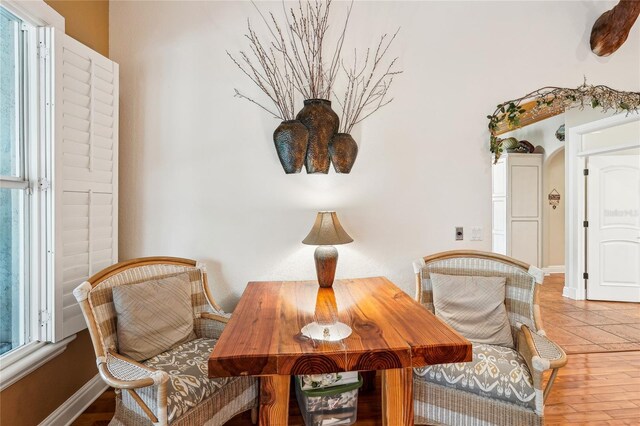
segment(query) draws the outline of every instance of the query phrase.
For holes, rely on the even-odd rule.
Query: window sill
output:
[[[5,389],[62,353],[66,348],[68,344],[76,338],[76,335],[72,335],[57,343],[35,342],[28,344],[14,352],[8,354],[0,360],[0,391]]]

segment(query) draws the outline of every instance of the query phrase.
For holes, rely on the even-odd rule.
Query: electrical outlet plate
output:
[[[463,227],[455,227],[455,239],[456,241],[460,241],[464,240]]]
[[[471,230],[471,241],[482,241],[483,239],[483,231],[482,227],[472,227]]]

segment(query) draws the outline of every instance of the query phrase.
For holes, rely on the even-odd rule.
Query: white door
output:
[[[640,302],[640,157],[636,151],[627,155],[613,155],[593,156],[588,158],[587,209],[588,228],[587,237],[587,298],[591,300],[600,300]]]

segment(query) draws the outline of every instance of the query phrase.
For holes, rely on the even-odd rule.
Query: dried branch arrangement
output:
[[[244,35],[249,41],[251,52],[254,62],[244,50],[239,53],[239,60],[227,51],[227,54],[243,73],[256,84],[259,88],[272,102],[276,108],[276,112],[235,89],[235,96],[250,101],[280,120],[293,120],[295,116],[295,95],[294,76],[295,72],[286,53],[269,45],[265,46],[260,40],[249,21],[247,23],[248,33]]]
[[[292,120],[295,116],[294,105],[296,91],[306,99],[329,99],[339,67],[340,57],[353,2],[347,12],[342,29],[329,63],[324,62],[327,41],[326,36],[329,24],[331,0],[323,1],[319,0],[305,1],[299,0],[297,9],[292,8],[285,12],[286,25],[283,29],[273,14],[269,13],[269,20],[253,2],[272,38],[263,42],[257,35],[249,20],[245,36],[249,41],[251,55],[241,50],[238,60],[227,50],[227,54],[240,70],[255,83],[276,107],[275,111],[235,89],[235,96],[250,101],[281,120]]]
[[[354,60],[350,67],[346,66],[343,60],[341,66],[347,78],[347,86],[342,100],[335,94],[341,107],[340,128],[340,133],[351,133],[353,127],[393,100],[393,98],[388,99],[387,96],[395,75],[403,72],[396,69],[397,57],[388,62],[386,66],[382,64],[386,53],[398,34],[399,29],[390,37],[385,33],[381,38],[375,51],[372,56],[369,48],[359,64],[357,53],[354,49]]]
[[[492,115],[487,116],[489,123],[488,127],[491,134],[490,143],[490,150],[494,155],[495,163],[503,152],[502,143],[503,139],[497,137],[496,132],[502,122],[506,122],[510,130],[520,128],[520,116],[525,112],[534,114],[546,108],[559,108],[565,110],[577,107],[583,109],[586,105],[595,108],[600,108],[605,112],[612,110],[616,112],[640,112],[640,92],[625,92],[616,90],[604,85],[587,85],[586,80],[582,85],[574,89],[550,86],[541,88],[529,93],[522,97],[499,104]],[[535,105],[532,110],[526,111],[521,106],[524,102],[535,101]]]
[[[325,65],[325,46],[327,42],[326,37],[329,26],[329,19],[332,0],[316,0],[303,2],[299,0],[297,10],[290,9],[287,19],[288,43],[284,39],[281,31],[272,15],[274,26],[278,35],[278,39],[275,45],[289,59],[291,68],[295,70],[295,85],[299,92],[307,99],[329,99],[332,92],[332,88],[339,68],[341,52],[353,4],[352,0],[345,17],[344,23],[329,63]]]
[[[375,51],[368,49],[360,59],[355,49],[353,63],[343,60],[341,55],[354,1],[352,0],[340,19],[340,25],[333,34],[334,41],[329,42],[332,0],[298,0],[297,5],[289,9],[285,8],[283,0],[284,19],[277,19],[273,13],[265,14],[252,2],[269,33],[260,38],[249,21],[246,36],[251,50],[235,56],[226,52],[233,62],[267,97],[273,105],[248,97],[236,89],[236,97],[246,99],[283,121],[275,130],[273,136],[275,148],[285,173],[299,173],[304,164],[307,173],[328,173],[331,163],[337,173],[350,173],[358,153],[358,145],[349,134],[355,126],[392,101],[388,96],[394,77],[402,71],[396,69],[397,58],[387,62],[386,55],[398,33],[382,35]],[[340,71],[344,72],[346,85],[343,91],[334,87]],[[332,95],[342,107],[342,120],[331,107]],[[294,107],[301,96],[305,105],[296,115]]]

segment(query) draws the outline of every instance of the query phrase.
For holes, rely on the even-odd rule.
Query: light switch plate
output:
[[[464,240],[463,227],[456,227],[455,230],[455,240],[458,241]]]
[[[482,241],[483,239],[483,228],[481,227],[472,227],[471,230],[471,241]]]

